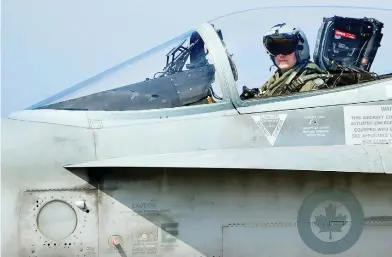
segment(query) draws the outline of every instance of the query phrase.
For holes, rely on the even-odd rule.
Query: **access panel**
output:
[[[60,257],[98,257],[98,243],[97,194],[96,190],[88,189],[66,189],[62,190],[50,189],[45,190],[28,190],[23,193],[22,205],[20,210],[19,223],[19,257],[51,257],[55,256]]]

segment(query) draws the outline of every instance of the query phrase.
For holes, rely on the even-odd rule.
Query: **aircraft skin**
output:
[[[225,100],[218,103],[178,108],[141,111],[78,111],[42,109],[17,112],[2,119],[2,256],[34,257],[61,256],[95,257],[120,256],[323,256],[308,247],[299,236],[296,224],[299,208],[306,197],[319,188],[342,188],[351,191],[361,204],[365,220],[362,235],[352,247],[337,256],[389,256],[392,251],[392,157],[391,140],[358,141],[352,122],[357,117],[384,115],[379,127],[390,129],[381,133],[392,133],[392,109],[391,78],[325,91],[317,91],[274,99],[267,99],[245,103],[240,100],[225,50],[213,27],[207,23],[197,29],[214,59]],[[68,213],[60,203],[55,203],[55,208],[43,211],[44,205],[55,200],[66,202],[74,209]]]

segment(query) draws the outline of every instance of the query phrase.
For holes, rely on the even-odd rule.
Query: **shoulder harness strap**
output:
[[[286,80],[284,83],[285,83],[286,87],[287,88],[291,91],[295,90],[294,89],[292,85],[293,80],[297,75],[306,65],[301,65],[295,69]]]
[[[331,77],[331,75],[329,74],[311,74],[307,75],[300,75],[297,79],[293,80],[291,84],[287,86],[292,90],[298,91],[304,84],[311,80],[313,80],[317,78],[321,79],[320,83],[319,87],[320,86],[323,84],[324,84],[324,79],[327,79]]]
[[[296,72],[292,72],[296,74],[294,74],[286,81],[286,85],[289,90],[293,92],[295,92],[299,91],[301,87],[309,81],[317,78],[321,79],[319,87],[320,86],[325,83],[324,82],[324,78],[325,79],[331,78],[331,75],[329,73],[322,70],[316,66],[311,63],[310,64],[299,67],[301,68]],[[300,71],[304,68],[309,68],[313,70],[315,70],[319,73],[315,73],[306,75],[305,76],[306,72],[300,73],[302,74],[295,79],[294,80],[295,75],[297,75],[299,71]]]

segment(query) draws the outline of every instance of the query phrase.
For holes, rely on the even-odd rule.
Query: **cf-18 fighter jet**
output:
[[[279,7],[255,9],[219,17],[122,64],[21,111],[2,118],[2,257],[29,257],[190,256],[194,257],[283,256],[390,256],[392,251],[392,80],[391,72],[392,30],[391,10],[342,7]],[[316,90],[268,96],[251,93],[271,77],[276,68],[263,45],[263,37],[274,25],[286,23],[301,29],[309,43],[311,60],[326,72]],[[294,44],[296,51],[306,51]]]

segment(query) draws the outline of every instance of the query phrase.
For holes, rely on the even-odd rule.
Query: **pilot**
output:
[[[248,89],[245,85],[240,99],[246,99],[255,97],[272,96],[276,96],[288,94],[296,92],[302,92],[319,89],[325,85],[325,78],[329,77],[328,71],[323,70],[314,63],[310,61],[310,51],[307,39],[302,30],[288,26],[284,23],[275,25],[271,29],[263,38],[263,43],[273,63],[277,68],[275,74],[259,88]]]

